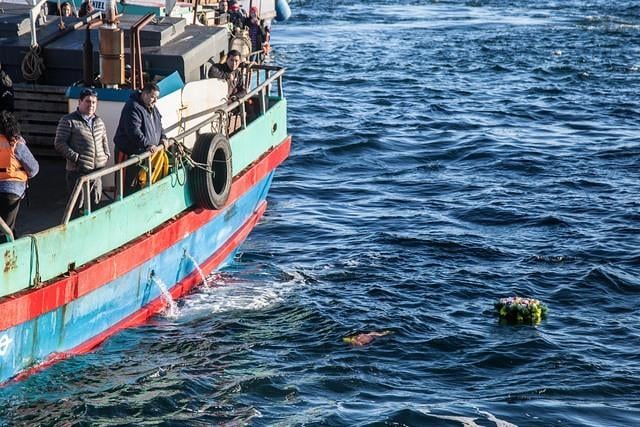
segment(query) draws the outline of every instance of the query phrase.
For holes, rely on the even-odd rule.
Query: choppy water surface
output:
[[[236,264],[180,303],[178,317],[158,317],[152,324],[118,334],[94,353],[66,361],[1,391],[0,417],[8,424],[306,425],[442,425],[461,426],[562,425],[636,425],[640,419],[640,261],[639,160],[640,7],[634,1],[398,1],[293,1],[294,19],[273,28],[278,62],[289,67],[286,92],[290,105],[290,129],[295,139],[292,155],[276,176],[266,217],[244,245]],[[496,298],[515,294],[536,297],[548,304],[551,316],[537,327],[501,327],[491,309]],[[346,334],[372,330],[393,332],[357,349],[341,342]]]

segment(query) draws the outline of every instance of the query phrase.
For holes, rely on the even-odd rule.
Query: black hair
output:
[[[79,99],[82,100],[87,97],[90,96],[97,97],[97,92],[93,89],[89,88],[85,88],[87,89],[84,89],[80,92]]]
[[[241,56],[241,52],[235,49],[233,49],[228,52],[227,57],[236,56]]]
[[[18,122],[13,114],[7,111],[2,111],[0,114],[0,134],[4,135],[9,141],[15,141],[21,135],[20,131],[20,127]]]
[[[145,84],[142,90],[143,93],[147,93],[156,92],[154,91],[160,92],[160,90],[157,84],[152,82],[149,82]]]

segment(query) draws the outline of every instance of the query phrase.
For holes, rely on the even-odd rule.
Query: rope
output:
[[[21,69],[24,79],[26,80],[35,82],[41,77],[44,72],[45,68],[44,61],[41,56],[41,48],[38,44],[31,46],[29,51],[25,56],[23,60],[21,65]]]
[[[145,166],[141,166],[137,178],[140,187],[146,186],[149,179],[151,179],[151,183],[155,183],[159,179],[167,175],[169,171],[169,159],[166,150],[159,150],[151,156],[151,162],[153,170],[151,177],[149,177],[148,168]]]
[[[39,265],[39,258],[38,243],[36,235],[32,234],[29,234],[24,237],[29,237],[31,240],[31,248],[32,252],[35,256],[35,273],[33,281],[32,286],[35,286],[41,283],[41,279]]]
[[[202,170],[209,174],[215,174],[215,172],[209,168],[207,164],[197,162],[192,159],[190,155],[190,151],[183,143],[176,140],[172,138],[169,139],[173,141],[176,148],[176,153],[174,157],[179,164],[184,168],[185,164],[193,168],[197,168]],[[213,159],[213,163],[223,163],[230,167],[232,158],[230,157],[226,160],[217,160]]]

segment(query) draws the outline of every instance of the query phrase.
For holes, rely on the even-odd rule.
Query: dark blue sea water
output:
[[[591,0],[487,1],[292,1],[293,19],[273,27],[277,62],[288,66],[286,94],[290,104],[290,130],[295,139],[291,157],[276,174],[267,215],[242,248],[235,266],[213,277],[214,286],[197,291],[181,302],[178,317],[160,316],[148,325],[120,333],[92,354],[73,358],[0,391],[0,417],[6,425],[157,425],[500,426],[640,425],[640,148],[638,135],[640,107],[640,5],[634,1]],[[536,326],[500,326],[493,311],[494,300],[510,295],[533,296],[549,305],[549,317]],[[364,347],[349,347],[341,338],[354,332],[392,331]]]

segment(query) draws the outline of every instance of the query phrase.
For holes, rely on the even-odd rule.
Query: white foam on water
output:
[[[185,299],[181,309],[182,314],[187,315],[197,312],[220,313],[242,310],[259,311],[282,303],[290,292],[298,285],[304,283],[304,278],[300,273],[290,273],[291,279],[283,282],[263,281],[240,281],[215,275],[209,277],[209,287],[199,287],[196,292]]]
[[[427,408],[423,407],[418,409],[423,413],[433,417],[445,420],[460,422],[463,427],[482,427],[476,423],[477,417],[471,417],[451,415],[435,414]],[[517,425],[500,419],[496,417],[488,411],[483,411],[476,408],[477,412],[488,420],[495,423],[497,427],[518,427]]]
[[[517,425],[503,420],[499,419],[492,414],[486,411],[477,411],[481,414],[486,416],[489,421],[495,422],[497,427],[517,427]]]

